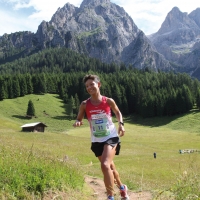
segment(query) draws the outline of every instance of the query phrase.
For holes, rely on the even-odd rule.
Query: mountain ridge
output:
[[[123,8],[115,4],[110,2],[110,0],[84,0],[79,8],[69,3],[65,4],[61,9],[59,7],[49,22],[44,21],[39,25],[36,34],[29,34],[29,45],[25,44],[23,37],[19,37],[18,40],[19,46],[24,48],[23,52],[18,49],[17,50],[25,55],[29,53],[47,48],[64,47],[69,48],[79,53],[84,54],[90,57],[97,58],[106,63],[110,63],[114,62],[118,64],[123,63],[128,66],[136,67],[140,69],[148,67],[156,71],[159,69],[168,71],[171,70],[171,65],[164,57],[164,56],[157,52],[145,34],[140,30],[138,28],[131,17],[127,14]],[[0,40],[1,53],[4,57],[7,49],[4,43],[6,39],[4,35]],[[7,36],[7,42],[13,49],[18,48],[14,42],[13,41],[14,34]]]
[[[159,30],[155,33],[149,36],[148,37],[158,52],[162,54],[165,58],[175,65],[177,66],[176,71],[189,73],[193,77],[200,79],[200,74],[196,73],[198,68],[200,67],[199,59],[200,44],[199,46],[200,38],[200,8],[198,8],[189,14],[181,11],[175,6],[167,15]]]
[[[84,0],[78,8],[67,2],[62,8],[58,8],[49,22],[43,21],[39,24],[37,32],[33,33],[29,31],[22,32],[18,32],[11,34],[4,34],[0,39],[0,63],[4,63],[21,57],[30,55],[36,52],[41,51],[47,48],[56,48],[65,47],[89,57],[96,58],[105,63],[109,64],[113,62],[117,64],[123,63],[127,66],[135,67],[139,69],[142,69],[147,67],[155,71],[162,70],[164,71],[185,72],[196,78],[200,79],[200,63],[198,58],[200,55],[200,7],[189,14],[185,12],[181,12],[178,7],[174,7],[167,15],[159,30],[155,33],[147,36],[139,29],[131,17],[127,14],[123,8],[107,0]]]

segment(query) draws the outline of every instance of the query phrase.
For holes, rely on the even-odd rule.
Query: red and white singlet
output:
[[[87,118],[89,122],[91,131],[91,141],[94,142],[103,142],[113,137],[118,137],[118,134],[115,126],[113,122],[112,121],[111,110],[109,105],[107,102],[107,98],[104,96],[102,96],[102,102],[98,105],[96,106],[92,104],[90,98],[86,100],[86,112]]]

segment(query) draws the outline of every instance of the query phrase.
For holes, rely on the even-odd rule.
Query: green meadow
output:
[[[15,99],[2,100],[0,104],[0,199],[39,199],[49,195],[50,191],[58,192],[66,192],[70,199],[90,199],[90,191],[84,183],[84,175],[89,175],[102,178],[100,166],[98,161],[90,150],[90,135],[87,120],[84,120],[84,125],[79,128],[72,128],[73,121],[66,114],[66,108],[57,95],[45,94],[47,95],[29,95]],[[152,118],[143,119],[136,116],[125,116],[124,119],[126,131],[125,136],[121,138],[121,148],[120,155],[115,157],[115,163],[123,181],[132,190],[136,192],[141,191],[151,191],[155,199],[159,198],[168,199],[200,199],[200,112],[193,109],[190,113],[174,117]],[[31,133],[21,132],[21,125],[33,122],[44,122],[47,126],[44,133]],[[36,113],[36,118],[26,119],[26,112],[29,100],[32,100]],[[188,153],[180,154],[178,150],[195,149],[195,153]],[[156,152],[156,158],[152,155]]]

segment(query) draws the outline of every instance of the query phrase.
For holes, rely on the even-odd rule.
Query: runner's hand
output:
[[[73,125],[75,127],[79,127],[84,124],[83,123],[83,122],[78,120],[77,119]]]
[[[118,130],[118,134],[120,137],[124,136],[125,132],[125,129],[123,125],[119,124]]]

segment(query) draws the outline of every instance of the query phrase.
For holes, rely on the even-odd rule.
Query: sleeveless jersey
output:
[[[118,134],[115,126],[113,122],[112,121],[111,110],[109,104],[107,103],[107,99],[104,95],[102,98],[102,102],[98,105],[97,106],[92,104],[90,98],[86,100],[86,113],[88,121],[89,121],[91,133],[91,141],[94,142],[103,142],[113,137],[118,137]]]

